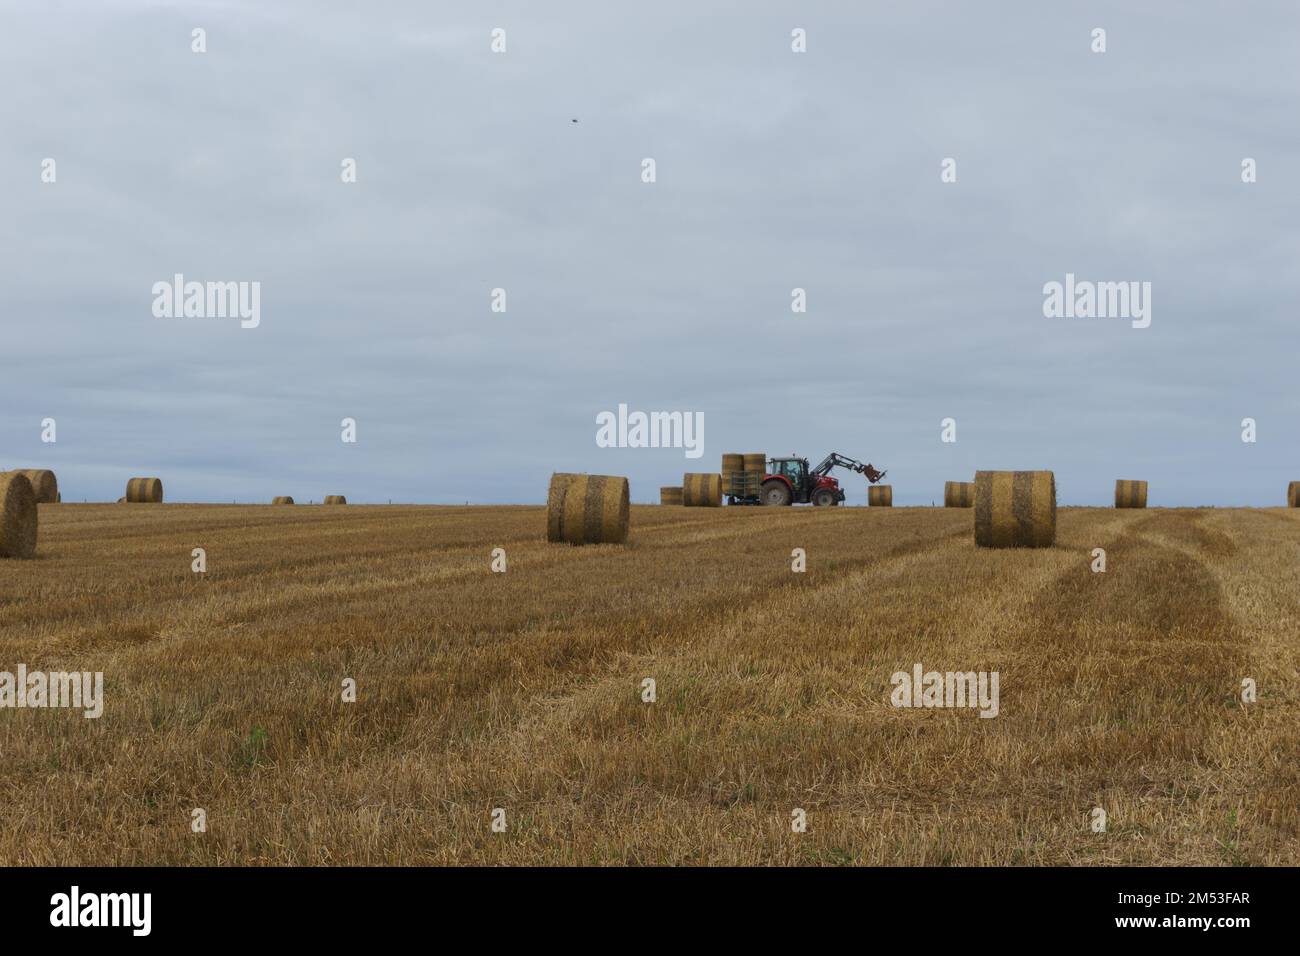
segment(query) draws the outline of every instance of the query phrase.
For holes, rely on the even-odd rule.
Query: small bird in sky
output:
[[[571,123],[575,124],[579,123],[577,118],[573,118],[572,120],[571,118]]]

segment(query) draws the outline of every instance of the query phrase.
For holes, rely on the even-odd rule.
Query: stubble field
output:
[[[634,506],[629,546],[548,546],[541,507],[41,505],[39,559],[0,562],[0,668],[103,671],[105,708],[99,720],[66,710],[0,709],[0,864],[1300,864],[1300,613],[1296,601],[1300,510],[1060,510],[1056,548],[1034,551],[976,550],[969,509],[689,509]],[[920,663],[926,670],[999,672],[1000,713],[891,707],[890,676]],[[807,551],[807,573],[791,573],[791,549]],[[193,548],[207,550],[207,574],[191,572]],[[1242,679],[1257,681],[1258,702],[1241,702]],[[508,571],[490,571],[492,549],[505,548]],[[1106,549],[1107,572],[1091,572],[1092,549]],[[793,809],[806,810],[807,832],[791,832]],[[505,809],[506,832],[492,832],[492,809]],[[357,702],[341,701],[344,679],[356,680]],[[1107,812],[1106,833],[1091,830],[1095,807]],[[207,832],[192,832],[194,808],[206,811]],[[644,679],[656,681],[657,701],[642,701]]]

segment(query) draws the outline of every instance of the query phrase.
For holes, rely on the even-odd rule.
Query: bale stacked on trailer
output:
[[[683,489],[679,486],[663,486],[660,488],[661,498],[661,505],[670,505],[681,506],[683,503]]]
[[[712,473],[686,473],[683,477],[683,505],[687,507],[720,507],[722,503],[722,479],[720,474]]]
[[[53,471],[45,469],[23,469],[16,472],[23,474],[30,482],[38,504],[43,503],[57,503],[59,499],[58,481]]]
[[[1144,509],[1147,505],[1147,482],[1135,480],[1117,480],[1115,491],[1115,508],[1135,508]]]
[[[756,498],[760,496],[762,481],[765,475],[766,457],[765,453],[725,453],[722,457],[722,469],[721,474],[723,495],[740,498]]]
[[[128,503],[161,503],[163,499],[163,484],[159,478],[133,478],[128,481],[125,498]]]
[[[974,482],[961,482],[947,481],[944,488],[944,507],[951,508],[970,508],[974,506],[975,486]]]
[[[291,496],[277,496],[273,498],[272,505],[291,505],[295,504],[294,498]]]
[[[621,544],[627,540],[629,521],[629,486],[626,477],[555,473],[550,480],[547,503],[547,542],[577,545],[602,543]]]
[[[347,503],[346,497],[342,495],[326,495],[323,504],[328,505],[346,505]]]
[[[0,558],[28,559],[34,557],[36,548],[38,527],[38,505],[35,492],[28,477],[22,472],[0,472]]]
[[[868,487],[868,505],[874,507],[892,507],[892,486],[888,485],[874,485]]]
[[[985,547],[1046,547],[1054,544],[1056,521],[1056,498],[1054,476],[1052,471],[978,471],[975,476],[975,501],[974,528],[975,544]]]
[[[1287,498],[1289,507],[1300,507],[1300,481],[1289,482]]]
[[[744,454],[736,453],[723,453],[721,463],[722,494],[730,496],[744,497],[745,484]]]
[[[746,497],[755,498],[760,496],[762,483],[766,475],[766,469],[767,457],[765,453],[747,453],[743,456],[745,480]]]

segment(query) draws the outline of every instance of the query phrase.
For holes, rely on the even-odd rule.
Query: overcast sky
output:
[[[928,504],[977,468],[1054,468],[1062,504],[1109,504],[1115,478],[1149,479],[1151,505],[1278,505],[1300,473],[1300,186],[1300,8],[1295,3],[789,2],[208,2],[5,0],[0,47],[0,467],[54,467],[66,500],[116,500],[131,476],[162,476],[169,501],[253,501],[343,493],[352,501],[541,502],[552,470],[628,475],[640,502],[732,451],[821,457],[834,450],[888,469],[896,504]],[[595,416],[618,407],[704,413],[704,458],[692,462],[678,449],[599,449]],[[1044,318],[1043,285],[1066,277],[1152,283],[1150,328],[1121,319]],[[155,318],[152,287],[179,272],[189,280],[261,282],[261,321]],[[865,502],[865,480],[841,473],[851,505]],[[807,289],[808,313],[791,313],[793,288]],[[957,183],[940,182],[943,158],[957,159]],[[57,444],[41,443],[42,419],[57,420]],[[343,158],[356,158],[358,182],[340,182]],[[1243,158],[1257,160],[1258,183],[1241,182]],[[339,440],[344,417],[357,420],[357,443]],[[792,29],[807,30],[807,53],[791,52]],[[1244,417],[1257,420],[1258,442],[1241,442]],[[507,290],[507,313],[489,310],[496,287]],[[191,52],[193,28],[206,30],[207,53]],[[945,417],[956,419],[957,442],[940,442]],[[1106,29],[1106,53],[1091,52],[1093,28]],[[506,30],[506,53],[491,52],[492,29]],[[657,182],[642,183],[643,158],[655,159]],[[56,183],[41,182],[43,159],[56,160]]]

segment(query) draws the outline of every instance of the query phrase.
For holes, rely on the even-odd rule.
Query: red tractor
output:
[[[807,459],[798,457],[774,458],[768,461],[768,472],[762,483],[759,501],[762,505],[779,506],[810,502],[816,506],[834,506],[845,500],[845,495],[836,478],[830,476],[830,472],[836,465],[864,475],[873,485],[885,477],[886,472],[875,470],[869,463],[865,464],[832,452],[816,468],[810,469]]]

